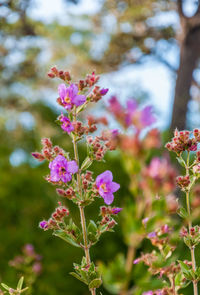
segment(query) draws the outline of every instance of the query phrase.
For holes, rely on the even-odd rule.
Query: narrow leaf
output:
[[[18,282],[17,287],[18,290],[21,290],[22,288],[23,283],[24,279],[24,277],[21,277]]]

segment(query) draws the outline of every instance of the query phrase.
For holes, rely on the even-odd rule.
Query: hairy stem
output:
[[[87,236],[87,231],[85,215],[83,206],[79,206],[80,216],[81,220],[81,224],[83,233],[84,246],[84,250],[86,259],[88,265],[90,265],[91,262],[90,257],[88,241]],[[73,139],[74,155],[76,161],[79,168],[79,160],[78,149],[76,140],[75,135],[73,135]],[[78,190],[81,198],[83,201],[84,195],[83,197],[82,190],[81,179],[80,170],[78,170],[77,177]],[[92,289],[90,290],[92,295],[95,295],[96,293],[95,289]],[[75,121],[76,119],[76,114],[74,117]]]
[[[192,226],[191,216],[190,199],[190,193],[191,185],[186,193],[186,199],[187,211],[189,218],[188,223],[188,225],[189,233]],[[192,267],[194,272],[196,271],[196,267],[195,252],[195,247],[193,246],[194,247],[190,247],[191,256],[192,262]],[[186,172],[186,176],[190,175],[189,174],[189,158],[190,154],[188,151],[187,159]],[[197,281],[193,281],[193,285],[194,295],[198,295]]]

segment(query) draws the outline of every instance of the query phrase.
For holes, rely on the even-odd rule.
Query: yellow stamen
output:
[[[104,183],[101,185],[99,186],[105,191],[103,192],[108,192],[107,188],[105,183]]]
[[[66,103],[70,103],[71,102],[70,98],[66,96],[64,100]]]

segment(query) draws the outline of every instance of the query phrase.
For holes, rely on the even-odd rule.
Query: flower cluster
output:
[[[196,226],[192,227],[188,230],[187,228],[183,227],[181,230],[180,235],[183,239],[185,243],[189,248],[197,246],[200,242],[200,228],[197,224]]]
[[[56,208],[54,212],[53,212],[51,217],[48,221],[44,220],[40,222],[39,226],[44,230],[53,229],[58,229],[64,222],[64,218],[69,215],[69,211],[65,206],[61,206],[60,201],[59,203],[59,207]]]
[[[14,259],[9,262],[10,266],[11,266],[23,272],[27,270],[28,267],[30,271],[30,272],[36,275],[38,275],[40,274],[42,270],[42,266],[41,262],[42,256],[36,253],[33,245],[31,244],[26,244],[22,249],[22,255],[17,255],[19,256],[14,257]]]
[[[37,152],[32,153],[32,156],[39,161],[48,160],[48,161],[53,160],[56,156],[60,155],[64,155],[64,150],[57,146],[53,146],[53,145],[50,139],[46,138],[43,138],[41,141],[43,147],[41,153]]]
[[[179,176],[176,178],[176,182],[179,187],[183,190],[187,189],[187,187],[188,187],[190,183],[190,179],[189,175],[185,175],[187,176]]]
[[[111,151],[116,149],[117,144],[118,132],[115,128],[114,130],[109,130],[102,132],[101,136],[96,136],[93,138],[92,136],[88,136],[87,138],[87,142],[89,154],[89,157],[98,161],[101,161],[103,158],[106,152],[109,150]]]
[[[191,138],[191,132],[187,130],[182,131],[178,131],[177,128],[174,132],[174,137],[173,137],[171,142],[169,142],[166,144],[166,148],[170,151],[172,151],[179,155],[184,151],[196,151],[197,149],[197,145],[200,141],[200,130],[198,129],[194,129],[193,132],[193,138]]]
[[[26,283],[27,283],[29,287],[23,290],[29,289],[28,290],[30,295],[31,292],[32,294],[32,290],[37,279],[41,274],[42,272],[42,264],[41,259],[42,261],[42,256],[36,253],[33,245],[31,244],[26,244],[22,249],[22,254],[20,255],[15,256],[10,262],[9,260],[9,265],[14,268],[18,271],[20,272],[20,274],[26,278]],[[9,294],[20,294],[19,290],[17,290],[11,291],[12,287]],[[20,285],[17,285],[18,289]]]

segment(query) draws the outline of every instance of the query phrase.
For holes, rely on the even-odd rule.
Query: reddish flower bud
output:
[[[50,139],[48,138],[45,138],[41,139],[41,142],[44,147],[52,148],[52,143]]]
[[[35,152],[31,154],[33,155],[32,156],[39,161],[43,161],[45,158],[41,153]]]
[[[55,78],[55,75],[53,73],[49,72],[47,74],[49,78]]]
[[[51,68],[51,72],[53,72],[56,76],[60,73],[59,72],[56,66],[55,66]]]

